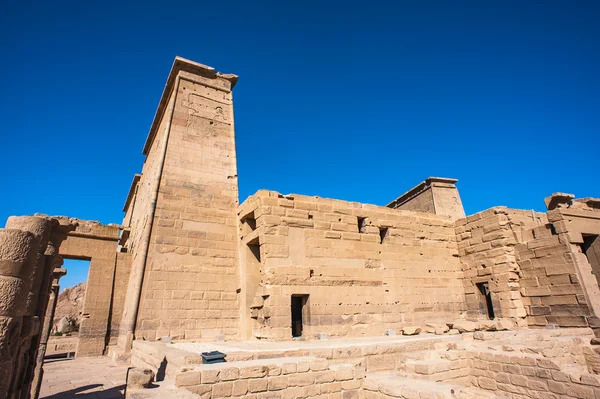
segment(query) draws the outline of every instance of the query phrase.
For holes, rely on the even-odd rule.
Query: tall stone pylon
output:
[[[119,351],[128,351],[134,338],[154,339],[163,336],[191,339],[212,338],[222,334],[229,338],[238,336],[239,311],[237,304],[238,275],[237,222],[238,188],[233,113],[232,90],[238,76],[218,73],[213,68],[177,57],[173,65],[143,152],[146,156],[141,176],[136,183],[135,194],[128,198],[124,224],[131,232],[126,245],[133,256],[132,266],[119,336]]]

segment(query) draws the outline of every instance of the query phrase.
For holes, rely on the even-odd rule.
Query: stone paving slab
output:
[[[69,398],[94,399],[112,399],[123,398],[128,366],[124,365],[115,365],[113,361],[106,357],[80,357],[82,358],[47,360],[44,365],[44,375],[40,397],[44,399],[65,399]]]

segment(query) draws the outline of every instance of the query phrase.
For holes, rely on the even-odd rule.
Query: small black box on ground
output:
[[[214,351],[210,352],[205,352],[201,353],[203,364],[212,364],[217,363],[226,362],[225,358],[226,354],[217,351]]]

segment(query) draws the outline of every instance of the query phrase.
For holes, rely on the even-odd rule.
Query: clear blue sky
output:
[[[164,2],[156,7],[147,2],[4,2],[0,16],[0,174],[0,225],[10,216],[40,212],[117,223],[133,174],[141,171],[143,145],[174,57],[179,55],[241,76],[234,92],[240,195],[242,200],[260,188],[351,200],[384,205],[428,176],[456,177],[467,214],[498,205],[527,209],[544,210],[543,197],[560,190],[580,196],[600,196],[598,171],[600,132],[600,1],[551,1],[397,1]]]

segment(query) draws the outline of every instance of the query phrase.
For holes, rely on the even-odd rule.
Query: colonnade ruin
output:
[[[125,215],[121,224],[107,225],[68,217],[42,215],[10,217],[0,232],[0,377],[0,398],[38,398],[43,375],[43,364],[61,277],[65,272],[62,259],[83,259],[91,261],[76,357],[106,356],[117,362],[151,370],[159,389],[135,390],[134,398],[167,397],[159,383],[169,381],[184,394],[201,397],[294,398],[600,398],[600,284],[600,200],[556,192],[545,199],[547,212],[496,207],[466,217],[455,179],[430,177],[385,206],[260,190],[239,204],[232,94],[238,76],[219,73],[210,67],[177,57],[171,70],[144,148],[145,161],[141,173],[134,176],[123,210]],[[225,363],[203,365],[202,352],[217,350],[227,355]]]

